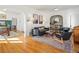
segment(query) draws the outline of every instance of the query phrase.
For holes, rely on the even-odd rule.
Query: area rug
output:
[[[10,35],[9,36],[5,35],[4,36],[5,39],[10,40],[19,40],[18,35],[19,37],[19,33],[18,32],[10,31]]]
[[[20,36],[19,35],[19,33],[18,32],[10,31],[10,35],[9,36],[5,35],[3,36],[6,38],[12,38]]]
[[[5,40],[5,37],[1,35],[0,36],[0,40]]]
[[[57,41],[53,38],[42,36],[34,36],[33,39],[34,40],[47,44],[55,47],[66,51],[69,52],[73,52],[72,48],[72,44],[71,46],[72,43],[71,40],[64,41],[64,43],[62,45],[61,43]]]
[[[10,31],[10,36],[4,35],[0,35],[0,43],[23,43],[23,41],[19,40],[18,35],[19,37],[19,33],[12,31]]]
[[[34,40],[44,43],[48,44],[49,45],[54,46],[60,49],[64,49],[64,45],[54,39],[50,38],[51,37],[39,36],[34,36],[33,39]]]

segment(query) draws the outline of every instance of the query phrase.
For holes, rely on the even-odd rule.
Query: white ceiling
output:
[[[60,10],[65,10],[72,9],[79,8],[79,5],[32,5],[34,6],[30,6],[28,7],[32,8],[43,11],[54,11],[55,7],[56,8]]]
[[[79,5],[0,5],[0,10],[5,9],[5,8],[9,10],[12,10],[17,11],[15,10],[21,11],[19,10],[23,11],[28,9],[26,8],[35,9],[41,11],[55,11],[53,9],[57,8],[61,11],[70,9],[74,9],[79,8]]]

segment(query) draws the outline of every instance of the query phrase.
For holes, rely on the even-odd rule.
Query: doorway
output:
[[[12,42],[10,43],[14,42],[18,42],[17,43],[20,41],[21,41],[19,37],[21,34],[21,32],[17,30],[17,18],[12,18],[12,20],[0,20],[0,41],[1,43],[4,42],[2,43],[8,42]]]

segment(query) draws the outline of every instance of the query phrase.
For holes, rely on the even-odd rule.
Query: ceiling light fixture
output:
[[[1,11],[0,10],[0,14],[7,14],[5,12]]]
[[[60,10],[56,8],[53,10],[57,11]]]
[[[3,9],[3,11],[7,11],[7,9]]]

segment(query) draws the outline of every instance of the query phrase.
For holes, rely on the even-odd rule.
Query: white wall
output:
[[[68,24],[67,25],[68,28],[70,25],[71,22],[71,28],[73,28],[75,26],[79,26],[79,9],[74,9],[72,10],[67,10],[65,14],[66,15],[66,19],[68,20],[63,20],[67,23],[65,24],[64,25]]]
[[[27,30],[26,30],[26,33],[30,32],[33,27],[46,26],[47,27],[49,26],[49,22],[46,19],[49,18],[47,17],[47,13],[36,10],[35,9],[28,8],[27,7],[23,10],[23,9],[22,10],[17,10],[17,8],[15,10],[14,9],[11,9],[9,8],[8,11],[6,13],[7,14],[7,18],[8,20],[12,20],[12,18],[13,16],[17,18],[17,30],[19,30],[19,31],[25,31],[25,26],[26,26],[26,28]],[[42,15],[45,18],[43,20],[45,20],[43,21],[43,24],[33,24],[33,21],[32,21],[33,20],[32,17],[33,17],[33,14],[38,14],[38,15]],[[25,22],[25,20],[27,21],[28,19],[30,19],[30,22]],[[24,15],[26,18],[24,18]],[[26,25],[23,24],[26,23]],[[23,14],[23,13],[25,13]],[[26,19],[24,20],[24,19]]]
[[[13,11],[13,8],[12,11],[10,10],[10,11],[7,11],[5,12],[7,14],[7,20],[12,20],[12,17],[16,17],[17,18],[17,30],[19,30],[19,31],[23,31],[27,33],[27,36],[33,27],[34,28],[35,27],[45,26],[48,27],[49,26],[49,21],[46,20],[48,17],[47,17],[47,13],[45,13],[34,9],[26,8],[26,9],[20,12],[18,12],[18,10],[16,10],[16,12],[15,11]],[[43,21],[43,24],[33,24],[33,14],[38,14],[38,15],[42,15],[43,16],[43,19],[44,21]],[[30,22],[27,22],[28,19],[30,20]],[[25,28],[26,28],[26,31],[25,31]],[[25,16],[26,18],[23,17]],[[26,23],[25,20],[26,20]],[[25,26],[27,26],[25,27]],[[25,25],[24,24],[25,24]]]
[[[61,15],[63,18],[63,26],[65,27],[69,27],[69,23],[68,16],[66,11],[57,11],[49,13],[51,15],[48,16],[49,18],[47,22],[49,21],[51,16],[57,15]],[[67,22],[67,20],[68,20],[68,21]]]
[[[25,20],[21,17],[23,17],[21,13],[12,12],[10,11],[11,12],[8,11],[6,12],[5,12],[7,16],[7,19],[5,20],[12,20],[12,16],[13,17],[17,18],[17,30],[21,31],[25,31],[22,29],[24,29],[24,25],[22,24],[24,24],[23,20]]]
[[[38,11],[33,9],[33,10],[29,10],[29,12],[28,12],[28,9],[26,13],[27,14],[27,19],[30,19],[30,22],[27,22],[27,27],[26,28],[27,28],[26,34],[28,32],[28,35],[32,28],[34,27],[45,26],[45,27],[50,27],[50,17],[54,15],[62,15],[63,16],[63,25],[64,27],[70,27],[70,25],[72,25],[72,28],[73,26],[79,25],[78,21],[76,19],[79,19],[78,14],[79,14],[78,10],[77,11],[76,10],[64,10],[64,11],[56,11],[56,12],[54,11],[54,12],[42,12],[42,11]],[[39,14],[39,15],[43,15],[44,16],[44,23],[43,24],[33,24],[33,21],[32,21],[33,19],[32,19],[33,14]],[[71,19],[71,20],[70,20]],[[75,19],[75,20],[74,19]],[[71,24],[70,24],[71,23]]]
[[[46,21],[49,22],[50,17],[54,15],[62,15],[63,17],[63,26],[66,27],[70,27],[70,24],[72,28],[75,26],[79,26],[79,9],[73,9],[69,10],[60,11],[52,12],[47,13],[49,14],[48,17],[49,19]]]
[[[24,23],[22,17],[22,15],[17,13],[10,12],[6,12],[7,16],[7,20],[12,20],[12,16],[13,17],[17,18],[17,27],[16,25],[17,29],[17,30],[22,31],[23,31],[24,27],[23,25]]]
[[[19,19],[18,20],[18,27],[17,25],[18,30],[23,31],[24,31],[24,27],[25,29],[24,24],[25,23],[27,24],[26,25],[26,32],[25,30],[26,35],[29,35],[29,33],[33,27],[37,27],[41,26],[50,27],[50,17],[54,15],[62,15],[63,17],[63,26],[66,27],[70,27],[70,22],[72,26],[73,27],[79,25],[79,20],[78,20],[79,18],[78,14],[79,16],[79,10],[78,12],[79,9],[71,10],[58,11],[54,12],[44,12],[32,9],[26,9],[28,10],[24,11],[24,13],[26,17],[25,21],[26,20],[26,22],[25,22],[24,22],[24,17],[22,13],[17,16]],[[33,24],[33,18],[32,20],[33,14],[43,15],[44,19],[44,20],[43,24]],[[30,20],[31,21],[27,22],[28,18]],[[18,17],[18,16],[19,16],[20,17]],[[71,20],[70,21],[70,19],[71,19]]]
[[[48,12],[40,11],[33,9],[26,8],[26,9],[20,12],[21,13],[15,13],[19,11],[18,10],[15,12],[10,12],[12,11],[8,12],[7,13],[8,18],[7,19],[11,20],[12,15],[13,16],[17,17],[17,29],[21,31],[24,31],[28,36],[29,34],[29,33],[33,27],[43,26],[48,27],[50,27],[50,17],[54,15],[62,15],[63,17],[63,26],[66,27],[70,27],[70,20],[71,18],[71,23],[72,27],[75,26],[79,25],[79,19],[78,21],[79,17],[78,14],[79,16],[79,9],[66,10],[62,11],[58,11],[54,12],[56,11],[52,12]],[[43,15],[44,18],[43,21],[44,19],[43,24],[33,24],[33,17],[32,19],[33,15],[34,14]],[[28,19],[29,19],[31,21],[27,22]],[[24,16],[25,15],[26,18],[24,18]],[[24,21],[25,19],[26,21],[26,22]],[[24,13],[24,15],[22,14]],[[25,23],[25,24],[24,25],[24,23]],[[25,27],[25,26],[26,26],[27,27]],[[25,29],[26,28],[26,31]]]
[[[47,21],[47,17],[48,19],[47,15],[49,14],[36,10],[32,9],[31,10],[27,10],[25,13],[26,17],[26,29],[25,34],[28,35],[29,35],[29,34],[34,27],[38,27],[42,26],[49,27],[49,22],[51,21]],[[43,17],[43,24],[33,24],[33,14],[36,14],[44,16]],[[28,18],[30,20],[31,21],[27,22]]]

